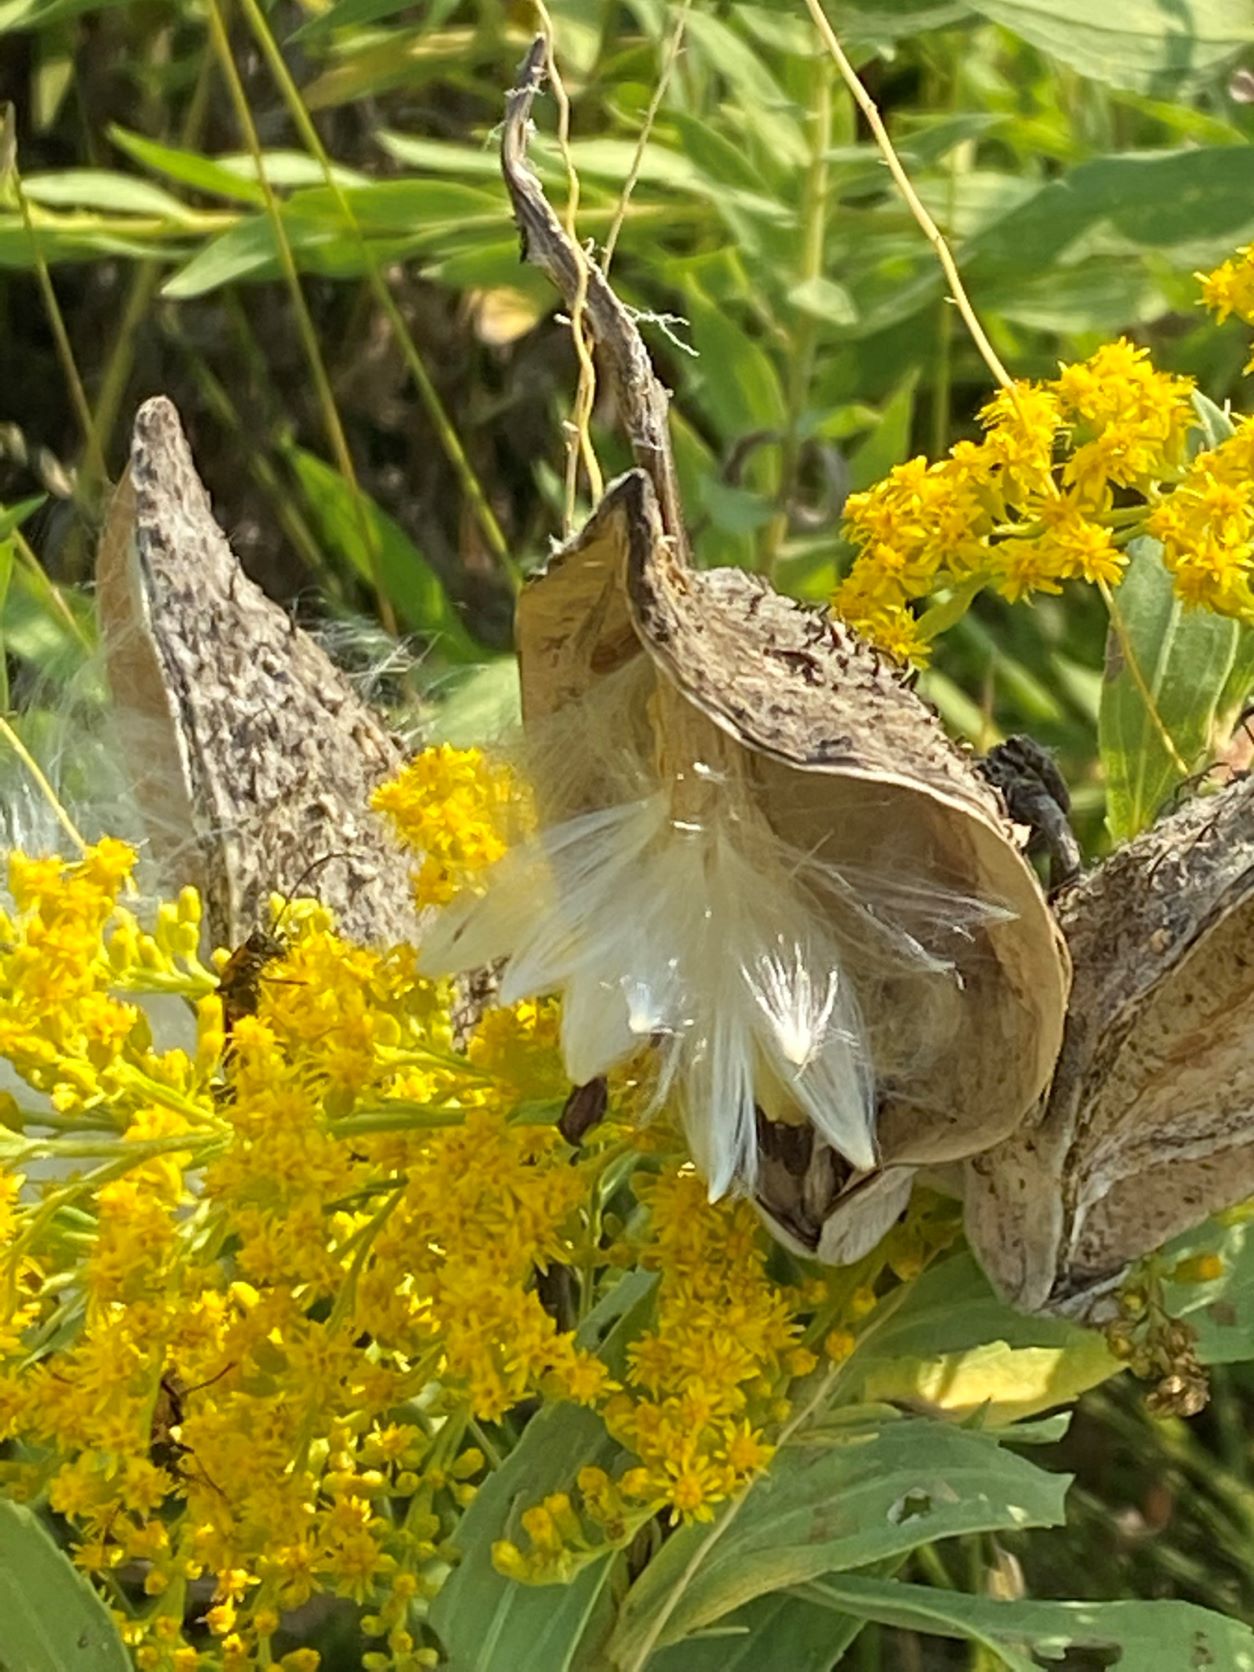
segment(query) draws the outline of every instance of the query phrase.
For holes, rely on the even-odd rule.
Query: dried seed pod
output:
[[[272,886],[284,884],[334,848],[348,850],[322,891],[345,933],[367,942],[411,938],[416,928],[406,857],[367,806],[370,789],[402,764],[400,748],[318,645],[248,579],[217,524],[172,403],[160,397],[144,402],[135,420],[130,462],[111,505],[97,561],[98,600],[109,678],[124,743],[134,767],[134,789],[155,856],[202,890],[211,940],[235,947],[253,930]]]
[[[502,861],[485,894],[447,909],[424,944],[423,967],[435,974],[507,957],[501,999],[561,990],[566,1069],[582,1085],[650,1041],[661,1054],[659,1097],[676,1090],[692,1151],[715,1196],[733,1187],[753,1193],[781,1237],[847,1259],[898,1212],[914,1165],[965,1157],[1010,1132],[1047,1083],[1060,1041],[1068,980],[1066,950],[998,799],[895,670],[844,629],[739,570],[696,571],[690,566],[666,429],[666,401],[634,324],[593,262],[567,239],[524,160],[529,108],[543,72],[543,42],[529,52],[507,112],[501,157],[527,254],[548,272],[569,303],[579,296],[638,466],[612,486],[589,523],[522,592],[517,624],[528,776],[534,788],[541,832]]]
[[[1198,798],[1118,851],[1060,901],[1059,917],[1070,946],[1075,976],[1064,1041],[1050,1093],[1024,1128],[966,1166],[966,1220],[969,1240],[996,1287],[1021,1307],[1086,1314],[1097,1309],[1131,1262],[1213,1213],[1254,1193],[1254,1056],[1248,1048],[1254,967],[1248,951],[1254,927],[1254,780],[1246,779],[1209,798]]]
[[[993,792],[896,671],[844,628],[739,570],[692,571],[665,533],[647,477],[634,471],[614,485],[586,529],[522,593],[517,624],[525,725],[534,741],[531,770],[543,823],[553,832],[662,788],[672,829],[723,831],[745,861],[743,888],[782,902],[786,870],[794,886],[773,944],[780,1034],[798,1037],[774,1059],[760,1035],[747,1070],[724,1078],[724,1096],[748,1078],[774,1123],[807,1118],[838,1153],[834,1167],[820,1144],[800,1168],[791,1205],[777,1165],[763,1205],[797,1243],[846,1259],[892,1221],[908,1193],[908,1167],[969,1156],[1011,1132],[1048,1082],[1060,1042],[1068,979],[1067,955],[1041,891]],[[850,1061],[846,1075],[806,1091],[805,1075],[826,1046],[804,999],[828,977],[850,1002],[836,1018]],[[825,1122],[811,1104],[824,1091],[854,1097],[857,1074],[864,1076],[876,1136],[873,1154],[859,1153],[852,1125]],[[711,890],[704,910],[729,918],[717,949],[747,966],[756,954],[731,923],[740,906]],[[725,1148],[696,1140],[718,1185],[751,1178],[743,1121],[737,1162],[729,1172]],[[634,1033],[693,1034],[693,1017],[644,1012]],[[654,832],[641,863],[657,865],[656,888],[666,889],[665,838]],[[617,972],[629,982],[651,984],[629,960],[625,935]],[[767,981],[748,982],[759,1011],[768,1008]],[[689,1038],[690,1054],[716,1054],[711,1017],[704,1048]],[[604,906],[634,897],[620,877]],[[868,1190],[867,1171],[882,1166],[892,1176]],[[574,1077],[599,1065],[590,1057],[569,1065]],[[820,1176],[832,1176],[826,1213]],[[589,894],[579,906],[587,930]]]

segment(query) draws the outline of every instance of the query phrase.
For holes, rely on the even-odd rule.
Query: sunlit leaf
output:
[[[140,215],[154,215],[176,220],[194,218],[194,212],[172,195],[143,179],[102,169],[68,169],[59,172],[35,174],[23,178],[23,191],[32,202],[59,207],[67,206]]]
[[[1055,1525],[1062,1521],[1066,1477],[1050,1475],[1001,1447],[992,1435],[950,1424],[888,1413],[860,1425],[851,1418],[840,1431],[812,1440],[804,1436],[779,1451],[770,1470],[738,1503],[723,1508],[711,1525],[693,1524],[670,1537],[629,1592],[607,1652],[616,1667],[635,1666],[646,1644],[673,1644],[758,1597],[830,1572],[862,1566],[956,1533]]]
[[[848,1368],[851,1384],[867,1400],[923,1404],[961,1417],[979,1411],[986,1427],[1001,1427],[1068,1402],[1123,1368],[1109,1353],[1102,1335],[1056,1318],[1020,1313],[998,1299],[969,1254],[944,1260],[912,1285],[902,1304],[868,1330]]]
[[[114,124],[108,131],[110,140],[120,149],[150,170],[210,195],[259,205],[263,200],[262,190],[255,182],[211,159],[192,151],[158,143]]]
[[[1216,714],[1234,663],[1240,629],[1235,622],[1202,610],[1188,610],[1176,596],[1156,540],[1134,541],[1127,577],[1113,596],[1122,633],[1111,624],[1099,720],[1099,743],[1107,790],[1107,823],[1115,840],[1126,840],[1150,824],[1186,775],[1197,769],[1212,746]]]

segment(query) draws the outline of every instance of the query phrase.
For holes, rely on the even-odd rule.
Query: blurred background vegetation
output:
[[[101,705],[90,594],[94,541],[139,400],[161,391],[177,402],[220,517],[250,574],[335,647],[414,736],[474,737],[513,705],[510,622],[514,585],[563,531],[564,432],[578,366],[550,289],[520,258],[495,157],[494,128],[537,11],[497,0],[337,0],[323,7],[252,0],[0,0],[0,100],[11,101],[0,179],[0,701],[36,745],[70,690],[85,720]],[[643,325],[674,402],[674,436],[699,560],[762,567],[794,594],[822,601],[844,568],[840,504],[902,459],[974,433],[988,378],[943,291],[941,275],[798,1],[548,0],[559,61],[570,97],[581,236],[605,243],[660,79],[670,70],[614,252],[614,282]],[[998,354],[1017,376],[1046,376],[1122,331],[1238,408],[1247,332],[1202,314],[1194,276],[1254,236],[1254,21],[1244,0],[885,0],[828,10],[884,115],[923,200],[949,237]],[[1088,1399],[1057,1463],[1080,1471],[1071,1532],[1017,1548],[1036,1595],[1182,1595],[1254,1620],[1254,1500],[1247,1373],[1218,1370],[1212,1410],[1192,1426],[1146,1419],[1136,1389],[1115,1385]],[[1098,597],[1079,588],[1015,609],[986,594],[941,644],[923,688],[957,732],[979,745],[1023,728],[1058,751],[1090,850],[1102,843],[1095,728],[1105,617]],[[568,185],[547,98],[532,157],[559,205]],[[994,1554],[978,1542],[928,1559],[931,1580],[966,1585]],[[593,426],[608,470],[628,462],[609,410]],[[882,1636],[866,1632],[854,1654],[866,1668],[886,1664]],[[902,1640],[891,1665],[923,1666],[919,1645]]]

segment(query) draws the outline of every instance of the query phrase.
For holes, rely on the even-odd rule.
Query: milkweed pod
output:
[[[1059,912],[1076,970],[1063,1046],[1051,1088],[1020,1131],[965,1165],[967,1239],[998,1290],[1023,1308],[1092,1316],[1132,1262],[1212,1214],[1254,1194],[1254,964],[1248,953],[1254,931],[1254,779],[1245,779],[1212,797],[1198,798],[1120,849],[1064,897]]]
[[[648,478],[634,470],[615,482],[586,528],[522,591],[517,622],[527,766],[541,828],[535,841],[510,855],[483,900],[455,908],[423,952],[431,974],[468,957],[509,956],[502,997],[560,990],[564,999],[564,1049],[578,1084],[649,1039],[660,1049],[662,1086],[676,1092],[692,1150],[714,1193],[756,1190],[764,1126],[798,1126],[834,1153],[833,1189],[879,1169],[964,1157],[1010,1132],[1047,1083],[1060,1041],[1068,978],[1067,956],[1043,896],[993,793],[897,672],[847,630],[739,570],[694,571],[665,535]]]

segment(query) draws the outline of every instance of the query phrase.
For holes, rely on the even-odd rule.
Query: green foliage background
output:
[[[511,584],[562,530],[562,428],[575,378],[575,361],[545,281],[521,265],[492,143],[503,94],[535,21],[529,5],[371,0],[213,8],[178,0],[0,0],[0,96],[15,106],[0,195],[0,693],[36,746],[72,687],[90,735],[96,688],[88,581],[106,476],[120,473],[131,412],[151,392],[174,396],[236,549],[272,594],[340,628],[344,655],[377,669],[394,629],[417,651],[375,671],[379,694],[425,735],[473,736],[511,705]],[[822,600],[843,570],[839,503],[902,459],[972,434],[988,378],[948,302],[936,267],[798,3],[697,0],[618,243],[614,273],[675,393],[675,443],[700,560],[768,568],[787,591]],[[1246,333],[1201,314],[1193,275],[1254,237],[1248,0],[889,0],[828,11],[881,107],[921,196],[948,235],[999,356],[1018,376],[1046,375],[1122,331],[1151,344],[1159,366],[1195,375],[1214,402],[1241,405]],[[1145,1419],[1135,1391],[1115,1384],[1089,1398],[1055,1463],[1078,1470],[1066,1536],[979,1533],[918,1555],[906,1575],[970,1591],[1012,1551],[1037,1597],[1179,1596],[1254,1621],[1249,1377],[1220,1368],[1210,1413],[1192,1426]],[[955,730],[979,744],[1024,728],[1058,751],[1090,849],[1103,843],[1104,788],[1096,766],[1104,612],[1080,589],[1015,610],[986,595],[945,638],[924,687]],[[678,10],[661,0],[552,0],[559,57],[572,98],[583,236],[605,239]],[[846,1664],[868,1668],[998,1664],[976,1600],[954,1593],[974,1646],[943,1650],[868,1591],[861,1604],[872,1619]],[[261,152],[264,187],[209,25],[220,16]],[[565,187],[548,103],[532,156],[556,199]],[[301,330],[273,216],[295,257],[318,355]],[[608,468],[626,463],[610,411],[597,413],[596,436]],[[842,1608],[862,1578],[805,1593],[814,1609]],[[1135,823],[1135,786],[1118,783],[1111,823]],[[275,42],[301,96],[295,111],[267,56]],[[330,185],[299,118],[304,111],[335,168]],[[409,360],[380,299],[379,274],[409,337]],[[337,422],[365,501],[344,474]],[[1156,608],[1152,577],[1140,577],[1142,607]],[[709,1664],[735,1665],[725,1641]]]

